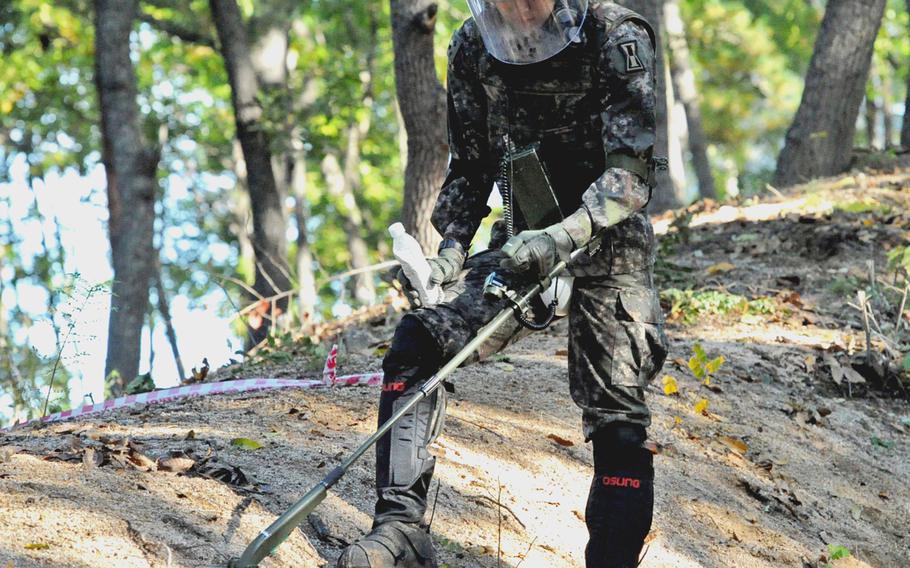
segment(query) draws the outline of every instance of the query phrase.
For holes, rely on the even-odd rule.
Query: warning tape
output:
[[[196,384],[160,390],[117,398],[92,405],[88,405],[48,415],[44,417],[16,424],[0,430],[1,431],[39,422],[47,423],[67,420],[117,409],[134,407],[144,404],[152,404],[172,401],[186,398],[218,394],[237,393],[286,388],[315,389],[322,388],[333,388],[337,386],[378,386],[382,383],[383,373],[379,372],[340,376],[336,376],[338,347],[334,344],[325,362],[322,379],[266,378],[258,378]]]

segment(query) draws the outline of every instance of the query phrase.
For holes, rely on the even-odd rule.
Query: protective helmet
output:
[[[571,43],[579,41],[582,26],[587,10],[588,0],[467,0],[468,4],[487,50],[493,57],[505,63],[522,65],[540,62],[556,55]]]

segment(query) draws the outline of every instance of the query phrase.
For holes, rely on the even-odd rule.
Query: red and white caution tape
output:
[[[37,422],[52,422],[68,420],[116,409],[135,407],[140,405],[166,402],[191,397],[287,388],[311,389],[324,388],[332,388],[336,386],[377,386],[382,383],[383,373],[379,372],[349,375],[338,377],[336,373],[337,365],[337,344],[331,350],[326,360],[322,379],[259,378],[207,383],[202,383],[127,396],[57,413],[12,426],[3,430]]]

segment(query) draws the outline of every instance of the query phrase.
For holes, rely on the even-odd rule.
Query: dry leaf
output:
[[[567,357],[568,355],[568,349],[557,349],[555,353],[556,356],[561,357]]]
[[[5,446],[0,448],[0,463],[6,462],[14,455],[18,452],[18,448],[13,446]]]
[[[92,448],[85,448],[83,455],[83,463],[86,468],[89,469],[101,466],[104,461],[104,457],[103,453]]]
[[[851,367],[842,367],[843,376],[847,381],[848,383],[855,384],[862,384],[866,383],[865,378]]]
[[[745,442],[740,439],[728,436],[721,436],[718,440],[722,443],[738,454],[743,455],[748,451],[748,446]]]
[[[548,434],[547,438],[552,440],[563,447],[567,447],[574,446],[574,442],[561,437],[555,434]]]
[[[177,473],[182,473],[191,469],[195,465],[196,461],[190,458],[176,456],[178,457],[170,457],[159,460],[158,465],[158,469],[162,471]]]
[[[155,471],[157,468],[156,462],[152,460],[138,451],[131,449],[128,454],[128,460],[130,464],[141,471]]]
[[[737,268],[732,264],[728,262],[722,262],[713,265],[707,268],[706,271],[709,275],[714,275],[722,273],[728,272]]]
[[[675,378],[669,375],[665,375],[663,378],[663,390],[665,395],[669,396],[674,394],[678,394],[679,390],[678,388],[678,384]]]
[[[840,385],[843,379],[844,375],[844,369],[837,361],[832,355],[826,353],[823,357],[825,362],[831,370],[832,375],[832,379],[836,384]]]

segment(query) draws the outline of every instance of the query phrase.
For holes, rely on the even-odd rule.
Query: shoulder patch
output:
[[[622,52],[625,58],[625,72],[627,73],[644,71],[645,68],[638,54],[638,43],[635,41],[627,41],[622,43],[618,46]]]

